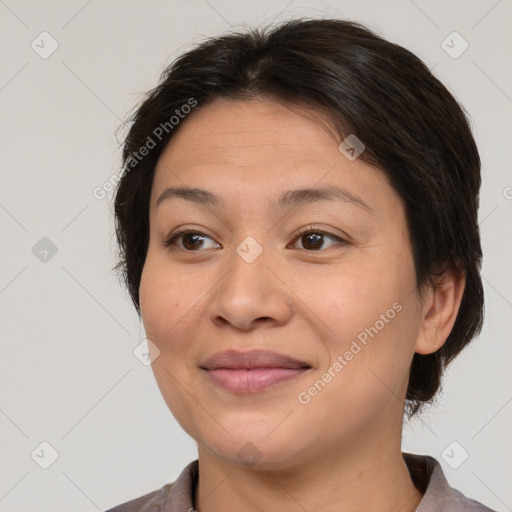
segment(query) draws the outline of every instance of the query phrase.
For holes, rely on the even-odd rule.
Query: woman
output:
[[[198,459],[188,465],[174,483],[109,510],[115,512],[252,510],[381,511],[491,510],[450,488],[436,459],[401,452],[401,433],[404,411],[411,417],[436,396],[445,366],[481,331],[484,293],[479,272],[482,258],[477,219],[480,170],[479,154],[462,108],[414,54],[377,36],[359,24],[337,20],[293,20],[276,27],[213,38],[179,57],[165,72],[160,83],[137,110],[123,148],[124,172],[118,186],[115,203],[116,231],[122,254],[118,265],[145,328],[155,376],[165,402],[182,427],[198,443]]]

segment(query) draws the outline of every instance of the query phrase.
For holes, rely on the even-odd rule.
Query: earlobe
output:
[[[424,355],[432,354],[442,347],[449,335],[455,323],[460,306],[465,286],[465,278],[464,274],[451,270],[447,270],[442,275],[440,279],[436,282],[435,287],[430,289],[428,295],[424,300],[420,330],[415,349],[415,352]]]

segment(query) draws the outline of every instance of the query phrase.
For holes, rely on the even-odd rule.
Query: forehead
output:
[[[280,189],[336,185],[351,189],[356,195],[371,194],[370,189],[376,187],[386,194],[387,181],[383,172],[358,159],[354,161],[348,160],[338,149],[341,138],[323,113],[301,105],[286,105],[270,99],[260,98],[241,102],[224,99],[218,99],[204,107],[193,111],[183,122],[162,153],[158,162],[153,185],[152,204],[167,186],[190,186],[207,188],[222,196],[224,192],[237,190],[241,195],[257,197],[263,194],[267,196],[277,195]],[[369,203],[375,202],[375,198],[369,197]]]
[[[174,155],[174,160],[193,160],[199,164],[202,160],[210,161],[216,157],[230,158],[226,161],[232,164],[243,164],[251,155],[258,160],[265,155],[285,153],[293,146],[294,152],[303,147],[304,153],[322,153],[321,147],[337,144],[336,139],[320,126],[321,120],[327,121],[320,113],[302,106],[288,105],[264,98],[256,98],[248,101],[236,101],[225,99],[217,99],[204,107],[192,112],[171,140],[166,149],[171,150],[176,147],[194,150],[193,154],[184,151]],[[265,150],[266,145],[270,147]]]

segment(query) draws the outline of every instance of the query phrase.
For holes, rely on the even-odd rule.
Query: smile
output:
[[[229,369],[227,368],[221,368],[209,370],[205,370],[207,374],[213,383],[225,389],[235,393],[254,393],[268,388],[277,384],[285,382],[301,375],[310,368],[274,368]]]

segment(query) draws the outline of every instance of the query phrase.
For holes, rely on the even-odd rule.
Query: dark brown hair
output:
[[[172,115],[185,112],[182,106],[194,100],[200,109],[216,98],[243,100],[258,96],[269,96],[288,103],[299,103],[327,113],[343,138],[354,133],[366,146],[359,158],[380,168],[405,203],[418,287],[435,286],[436,277],[449,267],[465,274],[466,284],[456,322],[445,344],[432,355],[414,354],[406,398],[408,415],[412,416],[426,403],[431,401],[439,388],[445,366],[480,332],[483,319],[483,290],[480,273],[482,255],[477,217],[481,179],[479,154],[463,109],[446,88],[413,53],[382,38],[358,23],[331,19],[299,19],[260,29],[249,29],[208,39],[182,55],[164,70],[158,86],[150,91],[132,116],[123,149],[123,172],[115,195],[116,235],[120,250],[120,259],[115,269],[120,271],[140,318],[139,285],[149,242],[149,201],[156,163],[162,151],[179,126],[170,122]],[[139,150],[151,140],[151,148],[142,159]]]

